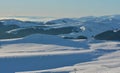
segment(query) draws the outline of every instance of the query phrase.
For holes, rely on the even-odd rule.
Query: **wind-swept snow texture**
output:
[[[89,43],[85,40],[69,40],[60,38],[60,37],[49,35],[35,34],[37,35],[32,35],[24,38],[7,40],[1,40],[1,46],[2,44],[0,51],[0,73],[11,73],[18,72],[31,71],[35,71],[35,72],[32,73],[38,73],[35,70],[42,70],[53,69],[57,70],[56,68],[60,68],[60,72],[61,71],[63,70],[65,72],[69,72],[76,67],[75,63],[76,64],[80,63],[80,68],[81,66],[81,64],[87,64],[87,62],[91,62],[92,61],[93,63],[98,61],[98,62],[104,59],[104,55],[110,54],[115,52],[118,51],[119,51],[120,43],[118,42],[114,42],[98,41],[94,41],[90,43]],[[63,67],[67,68],[65,67],[70,66],[70,69],[67,71],[63,69],[65,68],[61,69]],[[54,71],[54,70],[50,70],[50,72],[53,71]],[[101,57],[102,55],[103,57],[103,58]],[[119,59],[118,57],[117,59]],[[49,73],[49,71],[47,72]],[[112,46],[109,46],[110,45]],[[78,67],[79,69],[79,66]],[[58,70],[59,72],[59,69]]]
[[[26,21],[15,19],[4,19],[0,20],[0,73],[52,73],[120,73],[120,48],[119,35],[118,35],[120,31],[120,15],[114,15],[112,16],[91,17],[73,18],[66,18],[56,19],[52,18],[52,19],[45,21],[39,21],[37,20],[40,19],[41,20],[41,18],[35,18],[37,21]],[[78,37],[83,37],[88,39],[78,39]],[[108,38],[106,38],[110,36],[107,36],[108,34],[113,36],[114,37]],[[112,39],[117,37],[116,41]],[[63,39],[65,38],[73,38],[71,39]],[[29,19],[35,19],[33,17]],[[115,33],[117,36],[114,36]],[[98,39],[102,39],[103,40],[98,40]],[[106,40],[109,39],[109,41]],[[102,35],[105,34],[107,35]]]

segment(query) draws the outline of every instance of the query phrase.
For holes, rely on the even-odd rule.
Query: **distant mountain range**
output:
[[[33,34],[42,34],[57,35],[67,39],[92,39],[107,40],[120,40],[120,15],[111,15],[109,16],[94,17],[92,16],[77,18],[59,18],[61,19],[55,18],[48,18],[48,20],[43,20],[39,18],[32,18],[33,19],[40,19],[36,21],[33,21],[29,20],[30,19],[29,16],[27,21],[23,20],[25,21],[19,20],[19,17],[10,18],[4,19],[4,18],[0,20],[0,39],[4,39],[19,38],[27,36]],[[48,17],[44,18],[47,19],[47,18]],[[20,18],[22,18],[21,16]]]

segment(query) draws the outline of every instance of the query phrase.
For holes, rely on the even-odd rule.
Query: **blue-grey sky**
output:
[[[96,15],[94,16],[105,15],[120,14],[120,0],[0,0],[0,16],[44,16],[61,17],[74,17],[89,16]]]

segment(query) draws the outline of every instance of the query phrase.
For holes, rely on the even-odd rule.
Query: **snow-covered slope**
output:
[[[17,72],[19,73],[52,73],[50,72],[57,73],[119,73],[120,71],[120,58],[119,54],[120,56],[120,51],[118,52],[112,53],[101,57],[96,61],[89,62],[73,65],[75,66],[70,66],[59,68],[46,70],[36,71],[21,72]]]
[[[66,18],[43,21],[41,21],[41,18],[30,17],[30,19],[39,19],[39,21],[25,21],[12,18],[13,19],[4,19],[0,20],[0,73],[52,73],[119,73],[120,71],[120,44],[119,40],[120,34],[119,36],[120,30],[120,15],[112,15],[114,16],[109,16],[93,17],[93,16],[78,18]],[[88,39],[62,39],[65,38],[79,38],[77,37],[82,38],[88,38]],[[105,41],[108,39],[114,39],[118,41]],[[102,40],[94,40],[97,39],[104,39],[104,41]],[[92,39],[91,41],[87,40]]]
[[[38,22],[26,21],[22,21],[14,19],[2,19],[4,20],[0,20],[1,23],[3,23],[3,25],[16,25],[23,28],[28,27],[38,26],[44,24],[42,22]]]
[[[24,73],[49,73],[54,72],[67,73],[71,73],[78,72],[76,73],[84,72],[82,73],[90,72],[88,73],[104,72],[102,73],[108,72],[108,73],[112,71],[117,73],[118,71],[119,73],[119,66],[120,60],[119,56],[120,46],[120,42],[112,41],[104,41],[94,40],[89,43],[87,40],[70,40],[59,38],[61,37],[51,35],[35,34],[36,35],[31,35],[23,38],[15,39],[11,39],[1,40],[0,59],[0,73],[12,73],[17,72]]]
[[[63,39],[57,36],[37,34],[26,37],[17,39],[11,39],[1,40],[0,45],[1,43],[0,56],[0,73],[12,73],[22,71],[36,70],[43,69],[53,68],[65,66],[74,64],[78,62],[77,59],[82,56],[80,56],[76,57],[74,56],[77,56],[77,54],[80,54],[84,52],[90,52],[90,50],[86,50],[90,47],[86,44],[88,42],[84,41],[80,41],[82,42],[77,41],[67,40],[68,39]],[[75,57],[75,59],[77,60],[74,62],[67,63],[65,64],[68,60],[72,60],[72,58],[70,57]],[[53,63],[54,63],[54,65],[50,64]]]
[[[20,31],[35,31],[30,33],[32,34],[40,33],[45,34],[49,34],[53,35],[53,34],[62,36],[63,37],[78,38],[76,37],[83,36],[89,38],[87,39],[93,38],[98,35],[105,32],[110,31],[116,32],[120,30],[120,15],[113,15],[111,16],[107,16],[95,17],[91,16],[79,18],[65,18],[57,19],[46,21],[35,21],[37,22],[29,21],[22,21],[14,19],[6,19],[0,20],[0,24],[4,26],[4,27],[6,26],[10,26],[15,25],[19,27],[17,28],[15,28],[5,31],[5,33],[1,35],[7,36],[9,35],[14,36],[19,35],[19,36],[21,35],[20,32],[23,33],[23,36],[20,37],[22,37],[26,35],[22,32]],[[16,35],[13,33],[17,33]],[[29,34],[25,33],[28,35],[30,34],[29,32]],[[1,30],[3,29],[1,28],[0,28]],[[10,33],[7,33],[8,32]]]
[[[105,73],[119,73],[120,65],[119,67],[120,61],[120,55],[119,57],[120,49],[120,42],[110,41],[102,41],[94,40],[90,43],[85,43],[85,39],[84,42],[80,40],[76,40],[82,43],[83,42],[84,44],[88,44],[89,45],[88,49],[84,48],[82,51],[81,49],[76,51],[75,49],[71,50],[69,48],[69,51],[65,50],[60,53],[61,52],[51,52],[51,54],[49,53],[49,56],[42,55],[38,55],[43,57],[43,59],[44,63],[43,61],[44,64],[41,64],[40,62],[40,65],[39,70],[35,71],[26,71],[16,72],[19,73],[89,73],[87,72],[92,73],[98,73],[96,72]],[[43,65],[45,64],[48,68],[41,69],[41,68],[45,66]],[[48,57],[47,62],[44,60],[46,60],[45,57]],[[59,66],[59,64],[64,66],[60,67],[62,66]],[[53,67],[51,66],[56,66],[55,65],[58,67]],[[48,53],[46,53],[46,55],[48,55]],[[55,57],[57,54],[57,58]],[[52,60],[50,59],[48,58],[52,58]],[[48,64],[51,63],[52,65]],[[59,57],[58,55],[59,53]],[[52,68],[50,68],[48,67],[50,67]]]

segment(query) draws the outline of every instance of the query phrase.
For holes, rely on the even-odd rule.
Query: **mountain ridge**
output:
[[[1,25],[0,29],[3,30],[1,29],[5,30],[2,28],[6,28],[6,29],[11,26],[11,27],[15,27],[10,29],[9,29],[5,31],[2,32],[4,33],[0,33],[2,37],[3,35],[6,36],[10,35],[14,37],[8,37],[11,38],[17,38],[16,35],[19,35],[21,37],[27,36],[33,34],[39,34],[37,33],[44,34],[57,35],[62,37],[71,38],[76,38],[80,36],[81,36],[85,37],[89,39],[93,38],[98,35],[108,31],[116,31],[116,32],[120,30],[120,15],[111,15],[109,16],[104,16],[96,17],[92,16],[77,18],[65,18],[55,19],[47,21],[23,21],[15,19],[4,19],[0,20],[0,27]],[[32,32],[29,32],[30,31]]]

